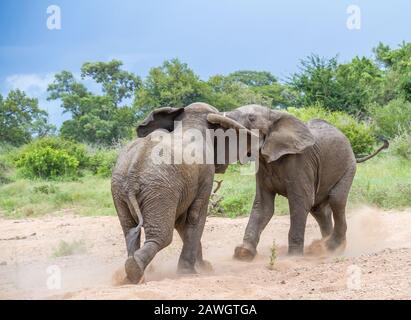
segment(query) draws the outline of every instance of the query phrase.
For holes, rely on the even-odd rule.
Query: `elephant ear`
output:
[[[304,149],[314,145],[315,141],[314,137],[306,125],[295,117],[288,115],[283,115],[274,123],[269,133],[265,139],[264,143],[261,149],[261,154],[266,158],[267,162],[272,162],[277,160],[281,157],[288,154],[297,154],[303,152]]]
[[[137,127],[137,136],[140,138],[145,137],[154,131],[158,129],[164,129],[170,131],[174,131],[174,121],[177,116],[184,112],[184,108],[163,107],[155,110],[151,112],[149,116]]]

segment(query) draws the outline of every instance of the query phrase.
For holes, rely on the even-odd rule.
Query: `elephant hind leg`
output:
[[[328,202],[329,201],[326,201],[317,206],[313,208],[312,208],[310,212],[317,222],[320,228],[322,238],[326,238],[331,235],[332,231],[333,231],[332,212],[331,208]]]
[[[206,260],[203,258],[202,247],[201,241],[200,240],[199,246],[197,250],[197,255],[195,263],[195,268],[197,268],[201,271],[209,272],[213,270],[211,263]],[[185,223],[181,224],[176,225],[176,230],[177,230],[182,241],[184,242],[185,236],[184,234],[185,230]]]
[[[164,207],[164,204],[160,201],[156,201],[156,205],[151,208],[146,210],[144,226],[145,234],[145,241],[142,247],[135,251],[132,257],[129,257],[126,262],[125,267],[127,276],[131,282],[138,283],[143,277],[145,269],[159,251],[168,246],[172,242],[175,216],[176,212],[175,208]]]
[[[346,222],[346,215],[345,213],[348,196],[355,173],[355,169],[347,171],[343,177],[334,187],[331,191],[329,198],[329,203],[333,213],[334,224],[334,228],[330,238],[327,240],[326,244],[329,250],[334,250],[345,244],[346,238],[347,223]]]
[[[133,217],[127,203],[117,198],[114,198],[114,203],[120,222],[125,238],[128,256],[132,256],[134,252],[140,248],[140,242],[141,232],[136,233],[135,231],[137,226],[137,223]]]

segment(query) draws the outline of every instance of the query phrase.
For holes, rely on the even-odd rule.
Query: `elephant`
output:
[[[206,103],[194,103],[184,108],[165,107],[154,110],[137,128],[137,138],[122,149],[112,173],[111,190],[114,203],[125,239],[128,257],[125,263],[126,277],[133,283],[139,283],[143,277],[145,269],[157,253],[172,242],[174,227],[184,242],[178,263],[178,272],[182,274],[192,274],[197,272],[196,267],[211,267],[210,263],[203,259],[201,239],[206,220],[208,204],[215,173],[223,173],[229,162],[219,163],[213,159],[212,163],[190,163],[186,160],[178,162],[174,153],[172,163],[157,163],[152,156],[160,145],[163,149],[158,153],[164,155],[174,149],[177,139],[194,128],[204,137],[208,130],[222,129],[222,127],[207,121],[207,115],[218,114],[218,110]],[[200,145],[204,140],[200,139],[194,143],[202,153],[209,144]],[[141,228],[144,228],[145,242],[141,247]],[[248,130],[237,124],[238,129]],[[211,149],[216,144],[211,140]]]
[[[256,193],[250,216],[243,239],[243,243],[235,248],[234,257],[244,261],[251,261],[257,253],[257,247],[262,232],[274,214],[274,202],[276,195],[282,195],[288,199],[290,214],[290,227],[288,237],[288,254],[293,255],[303,255],[305,230],[308,213],[312,214],[318,224],[327,249],[332,251],[345,245],[347,225],[345,214],[347,199],[356,171],[356,163],[365,161],[373,157],[383,149],[388,148],[388,141],[384,141],[384,145],[372,154],[361,159],[356,159],[348,139],[341,131],[325,121],[317,119],[304,123],[288,113],[268,108],[258,105],[247,105],[219,115],[213,115],[212,119],[215,124],[225,124],[228,118],[249,129],[259,129],[259,145],[258,170],[256,174]]]

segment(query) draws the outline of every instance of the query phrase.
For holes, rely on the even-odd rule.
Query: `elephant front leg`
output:
[[[304,251],[304,243],[306,224],[310,205],[308,205],[306,197],[300,197],[297,195],[293,195],[288,198],[289,202],[290,214],[290,227],[288,237],[288,244],[289,242],[288,253],[290,255],[302,255]]]
[[[251,261],[255,256],[257,252],[256,248],[259,242],[261,234],[264,229],[274,214],[274,204],[275,194],[261,188],[257,181],[257,191],[252,210],[246,229],[243,240],[243,244],[235,248],[234,258],[244,261]]]

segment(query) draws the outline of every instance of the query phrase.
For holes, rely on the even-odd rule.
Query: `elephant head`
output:
[[[315,141],[314,137],[306,125],[295,117],[289,114],[257,105],[247,105],[221,115],[213,115],[213,122],[221,124],[223,126],[229,121],[233,121],[233,123],[238,124],[249,129],[259,129],[260,151],[261,154],[267,162],[272,162],[277,160],[281,157],[288,154],[298,154],[308,147],[314,145]]]
[[[225,118],[220,122],[215,119],[221,117],[217,109],[205,103],[194,103],[186,107],[182,108],[165,107],[157,109],[152,112],[148,116],[137,128],[137,136],[141,138],[145,137],[158,130],[165,130],[168,132],[178,131],[175,129],[180,128],[183,132],[189,129],[198,129],[204,136],[207,129],[213,131],[214,162],[217,173],[224,173],[229,163],[228,159],[229,149],[233,145],[223,137],[224,145],[223,150],[217,147],[217,141],[215,133],[219,129],[225,132],[229,129],[234,129],[237,134],[242,130],[249,136],[256,136],[252,132],[239,123],[232,119]],[[217,152],[225,152],[225,160],[223,164],[217,161]],[[248,138],[248,142],[245,153],[250,153],[251,145]],[[247,155],[240,155],[238,150],[235,162],[239,158],[243,158]],[[238,138],[235,142],[238,147]]]

